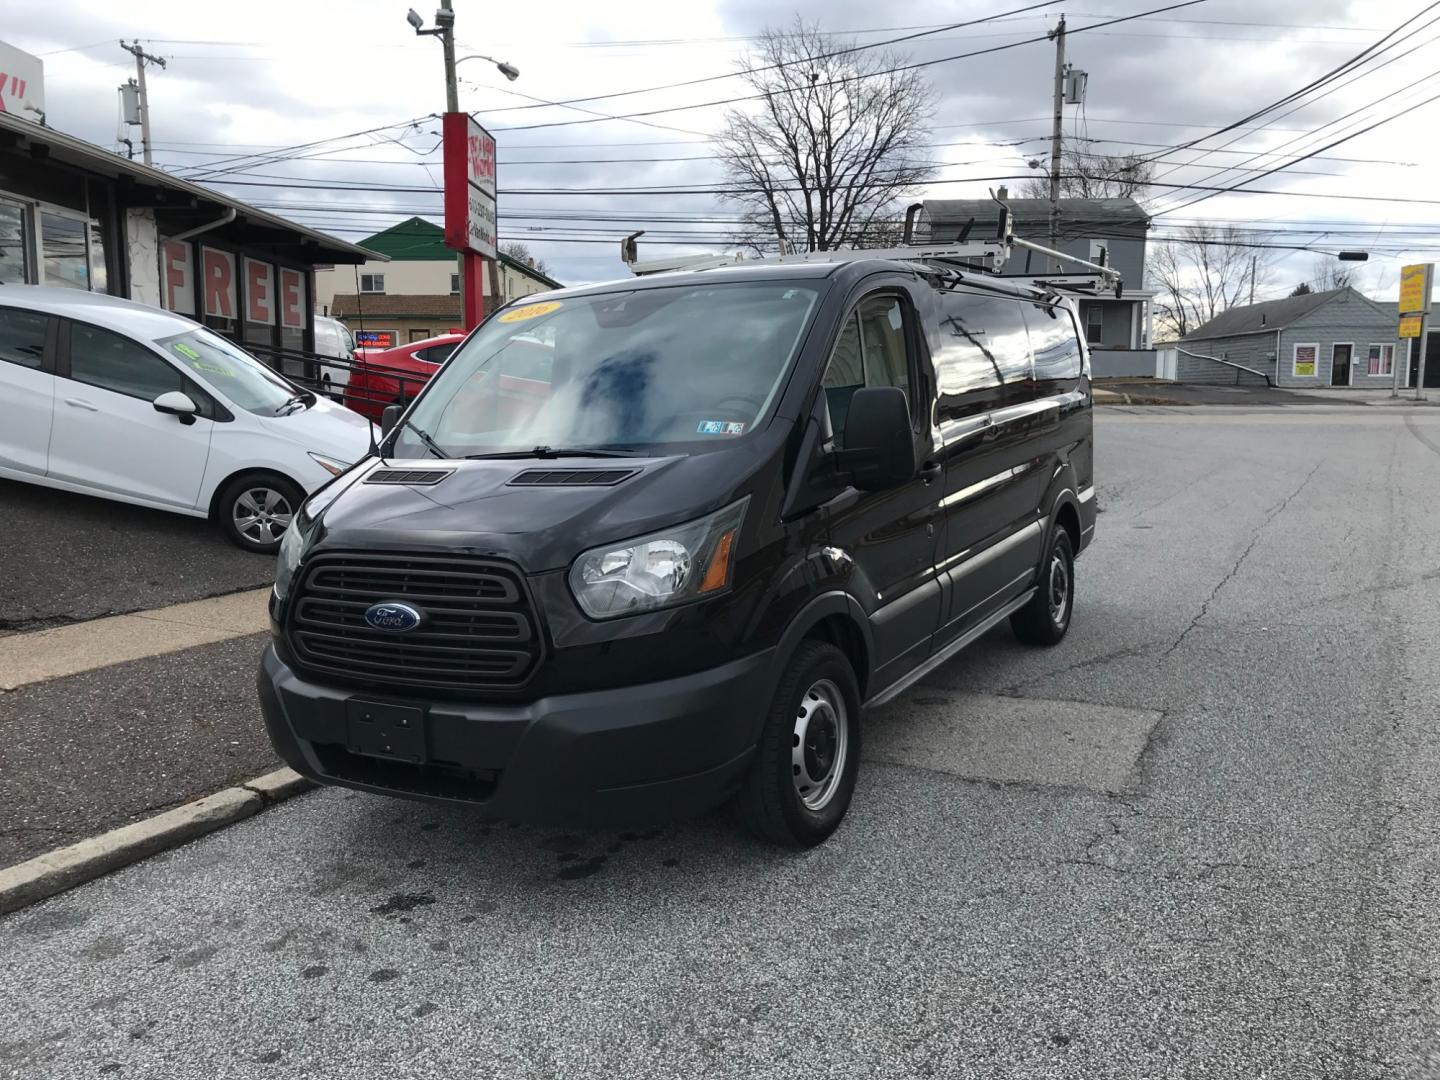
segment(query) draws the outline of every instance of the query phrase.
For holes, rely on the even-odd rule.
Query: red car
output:
[[[376,422],[380,421],[384,408],[393,404],[408,405],[441,364],[464,338],[464,334],[446,334],[387,349],[356,349],[356,365],[344,390],[344,405]]]

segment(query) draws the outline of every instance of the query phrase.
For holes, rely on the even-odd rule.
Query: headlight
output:
[[[307,452],[309,457],[333,476],[339,476],[350,466],[346,463],[338,460],[315,452]]]
[[[584,552],[573,565],[569,577],[571,589],[583,611],[592,619],[606,619],[671,606],[721,592],[729,586],[739,531],[749,497],[704,518],[619,544]]]
[[[274,589],[277,599],[284,600],[289,590],[307,543],[310,528],[302,526],[300,515],[295,515],[283,536],[278,552],[275,584]]]

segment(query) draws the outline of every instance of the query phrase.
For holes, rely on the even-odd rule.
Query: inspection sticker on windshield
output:
[[[503,313],[499,317],[499,321],[503,323],[511,323],[529,320],[548,314],[562,307],[562,302],[556,301],[550,301],[523,306]]]
[[[746,425],[742,422],[731,422],[708,420],[700,423],[697,429],[697,434],[710,435],[728,435],[732,436],[744,434]]]

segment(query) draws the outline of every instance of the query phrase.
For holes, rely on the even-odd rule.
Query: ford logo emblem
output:
[[[374,629],[392,632],[404,632],[416,629],[424,619],[421,612],[407,604],[392,602],[382,602],[370,606],[364,613],[365,622]]]

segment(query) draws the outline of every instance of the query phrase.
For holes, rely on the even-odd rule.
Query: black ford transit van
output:
[[[489,817],[586,825],[644,821],[692,814],[730,800],[757,833],[794,846],[821,842],[844,816],[857,780],[864,708],[890,699],[1004,619],[1029,644],[1057,644],[1072,621],[1075,557],[1092,540],[1095,518],[1091,398],[1087,354],[1069,302],[1034,282],[865,257],[836,262],[762,265],[670,274],[544,294],[500,310],[464,342],[400,420],[392,414],[379,452],[312,496],[284,538],[271,607],[273,634],[258,680],[268,732],[282,758],[308,778],[391,795],[473,803]]]

